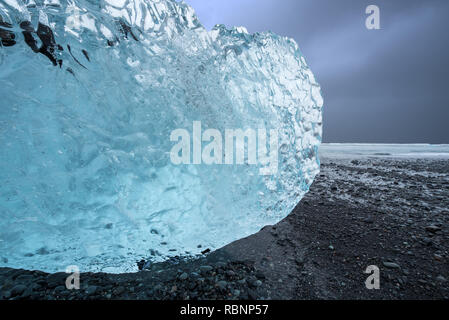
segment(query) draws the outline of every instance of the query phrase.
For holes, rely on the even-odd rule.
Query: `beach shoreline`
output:
[[[394,158],[386,156],[342,157],[335,158],[323,156],[321,171],[308,193],[288,217],[276,225],[264,227],[259,233],[237,241],[196,260],[174,260],[152,265],[150,270],[127,274],[84,273],[80,275],[81,290],[67,290],[64,285],[68,275],[64,273],[48,274],[43,272],[6,268],[0,268],[0,299],[66,299],[70,300],[87,299],[194,299],[205,300],[301,299],[449,299],[449,208],[449,167],[445,158]],[[368,290],[364,283],[369,276],[365,271],[370,264],[380,268],[380,290]]]

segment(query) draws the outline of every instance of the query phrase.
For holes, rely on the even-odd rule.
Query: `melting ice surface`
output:
[[[317,150],[321,140],[321,112],[323,103],[320,88],[294,40],[269,33],[250,34],[243,28],[228,29],[219,25],[209,32],[202,26],[188,5],[169,0],[44,0],[0,0],[0,259],[0,266],[63,272],[68,265],[77,265],[83,271],[123,272],[137,270],[135,261],[145,257],[158,262],[173,256],[195,255],[207,248],[214,249],[258,231],[267,224],[273,224],[286,217],[307,191],[319,169]],[[213,128],[223,133],[227,129],[264,128],[278,132],[278,171],[271,175],[259,175],[260,165],[174,165],[169,157],[173,144],[169,137],[174,129],[192,130],[193,121],[201,121],[203,129]]]

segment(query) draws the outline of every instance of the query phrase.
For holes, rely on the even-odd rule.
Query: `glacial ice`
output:
[[[209,32],[202,26],[191,7],[173,0],[0,0],[0,266],[63,272],[67,266],[76,265],[83,271],[123,272],[136,270],[136,261],[144,257],[158,262],[173,256],[196,255],[206,248],[215,249],[256,232],[266,225],[276,223],[287,216],[307,191],[319,169],[317,152],[321,139],[323,102],[319,87],[295,41],[269,32],[250,34],[242,27],[229,29],[219,24]],[[266,129],[266,151],[277,151],[277,165],[271,174],[260,174],[268,162],[250,163],[252,149],[247,138],[245,164],[207,164],[189,157],[191,164],[174,164],[170,156],[175,143],[170,138],[174,130],[181,129],[193,135],[194,124],[201,124],[201,133],[211,128],[225,136],[226,129]],[[276,132],[278,144],[270,144],[269,132]],[[230,153],[223,142],[223,158]],[[199,140],[191,139],[192,153]],[[259,138],[257,146],[260,150],[265,142]],[[208,143],[202,141],[203,152]]]

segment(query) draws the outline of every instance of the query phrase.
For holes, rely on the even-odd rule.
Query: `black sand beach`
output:
[[[323,160],[320,174],[313,184],[310,191],[290,215],[276,226],[268,226],[255,235],[235,242],[200,259],[188,261],[175,260],[153,265],[151,269],[132,274],[121,274],[81,273],[81,290],[67,290],[65,286],[66,273],[51,274],[35,271],[0,268],[0,299],[200,299],[449,299],[449,165],[446,159],[396,159],[380,156],[356,159]],[[363,272],[370,264],[380,267],[380,290],[367,290],[364,284],[368,275]]]

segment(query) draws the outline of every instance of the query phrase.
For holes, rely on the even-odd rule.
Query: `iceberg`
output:
[[[191,7],[175,0],[0,0],[0,266],[57,272],[75,264],[83,272],[98,271],[115,273],[137,271],[136,260],[163,261],[175,256],[193,256],[208,248],[212,250],[259,231],[264,225],[274,224],[287,216],[308,190],[319,169],[318,148],[321,142],[323,101],[319,85],[294,40],[268,32],[251,34],[242,27],[227,28],[219,24],[209,31],[202,26]]]

